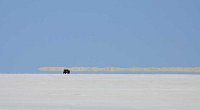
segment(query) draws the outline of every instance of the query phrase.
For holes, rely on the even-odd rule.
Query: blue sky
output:
[[[200,65],[200,9],[200,0],[0,0],[0,72],[41,72],[36,69],[39,67],[45,66],[100,67],[199,67]]]

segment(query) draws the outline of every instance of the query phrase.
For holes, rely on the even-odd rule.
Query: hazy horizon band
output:
[[[68,69],[72,71],[87,72],[200,72],[200,67],[162,67],[158,68],[154,67],[150,67],[142,68],[143,67],[128,68],[112,67],[106,67],[102,68],[96,67],[40,67],[39,70],[42,71],[63,71],[64,69]]]

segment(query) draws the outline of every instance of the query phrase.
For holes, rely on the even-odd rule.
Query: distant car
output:
[[[70,74],[70,70],[68,69],[64,69],[63,74]]]

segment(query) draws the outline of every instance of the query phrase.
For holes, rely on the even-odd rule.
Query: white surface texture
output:
[[[71,75],[47,74],[0,74],[0,110],[200,110],[200,75],[192,75],[158,74],[153,75],[141,74],[125,74],[127,75],[119,74],[92,74],[94,75],[86,74],[69,74]]]

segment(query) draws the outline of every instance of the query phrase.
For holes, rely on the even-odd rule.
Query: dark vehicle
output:
[[[70,70],[68,69],[64,69],[63,74],[70,74]]]

